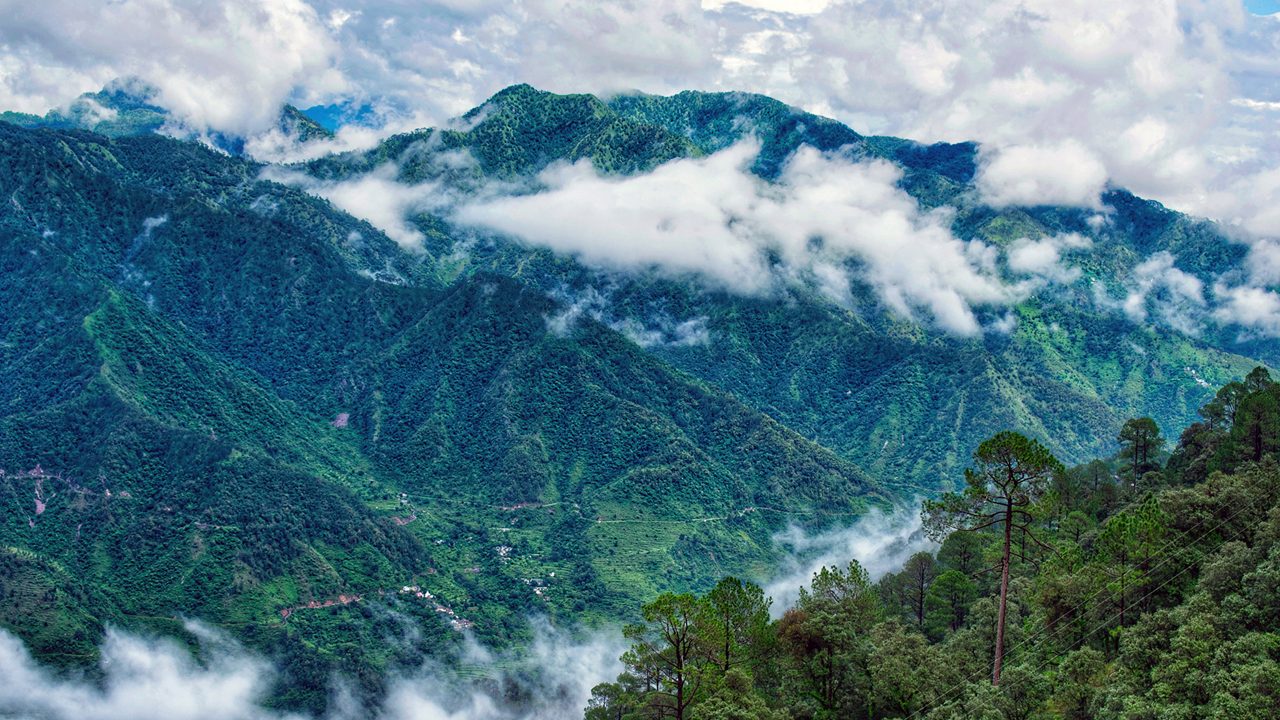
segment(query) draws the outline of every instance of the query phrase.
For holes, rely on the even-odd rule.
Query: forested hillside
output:
[[[513,86],[446,126],[389,137],[374,148],[281,167],[252,160],[236,138],[173,139],[165,112],[126,86],[87,96],[59,112],[0,117],[0,628],[19,636],[40,661],[70,673],[93,672],[107,627],[172,635],[195,646],[186,618],[212,623],[282,668],[268,702],[281,710],[325,713],[337,677],[359,703],[376,704],[391,678],[432,662],[457,666],[479,645],[521,651],[539,617],[558,627],[596,627],[702,609],[693,592],[756,606],[750,638],[730,639],[718,666],[700,658],[689,706],[709,715],[744,712],[882,716],[955,704],[942,691],[986,664],[992,575],[970,578],[951,553],[991,560],[988,532],[946,542],[937,560],[913,559],[915,620],[910,619],[906,575],[875,586],[855,568],[827,572],[779,626],[764,623],[755,591],[719,578],[769,579],[788,555],[779,535],[826,532],[964,484],[963,468],[982,440],[1014,427],[1068,465],[1107,455],[1150,429],[1125,423],[1137,416],[1185,437],[1166,465],[1154,444],[1126,469],[1105,462],[1054,475],[1055,491],[1026,511],[1056,552],[1019,544],[1008,638],[1014,646],[1100,588],[1143,612],[1176,608],[1192,585],[1145,605],[1133,588],[1161,581],[1151,564],[1108,575],[1114,552],[1102,529],[1156,507],[1172,529],[1186,525],[1176,498],[1208,497],[1190,515],[1238,506],[1236,484],[1271,471],[1253,462],[1273,453],[1269,385],[1258,374],[1214,400],[1214,390],[1280,358],[1275,340],[1242,332],[1160,285],[1134,289],[1149,263],[1203,287],[1242,267],[1245,251],[1217,228],[1112,188],[1102,208],[987,207],[973,185],[978,148],[870,136],[761,96],[732,93],[621,96],[559,95]],[[636,229],[578,199],[570,204],[593,222],[556,221],[583,242],[567,249],[518,227],[482,223],[582,182],[619,194],[694,172],[689,194],[723,174],[754,204],[776,209],[794,190],[797,161],[831,176],[823,191],[861,183],[873,191],[857,222],[889,229],[879,250],[898,257],[975,253],[980,297],[944,323],[945,308],[893,295],[912,269],[880,279],[869,255],[792,266],[775,243],[711,283],[701,270],[716,232],[752,224],[728,211],[687,237],[678,218],[642,219],[695,259],[681,272],[655,262],[598,263],[598,255]],[[1123,674],[1124,634],[1140,627],[1128,606],[1119,623],[1053,652],[1089,647],[1108,684]],[[641,664],[635,676],[603,690],[595,714],[666,712]],[[942,679],[887,697],[882,675],[928,662]],[[286,106],[278,130],[297,143],[328,142],[328,131]],[[1059,260],[1053,278],[1017,270],[1013,252],[1034,245]],[[1009,651],[1007,694],[1033,657],[1028,648]],[[1191,543],[1184,579],[1194,578],[1214,547]],[[1026,694],[1041,706],[1058,697],[1053,673]],[[801,237],[799,254],[811,259],[840,237]],[[764,287],[746,291],[732,282],[762,267]],[[735,642],[767,646],[738,668]],[[996,698],[978,681],[962,697]],[[1065,600],[1050,600],[1048,578],[1058,578]],[[952,619],[936,611],[945,590]]]
[[[496,272],[574,303],[644,342],[650,353],[718,387],[844,456],[887,484],[931,491],[960,472],[970,448],[1004,427],[1024,427],[1068,460],[1081,461],[1110,450],[1110,439],[1128,416],[1152,416],[1169,428],[1187,425],[1215,387],[1242,376],[1259,360],[1276,362],[1275,343],[1211,323],[1197,329],[1169,323],[1156,302],[1150,321],[1136,322],[1116,308],[1126,297],[1135,267],[1160,252],[1203,285],[1240,267],[1247,252],[1212,223],[1182,216],[1116,188],[1105,195],[1105,224],[1093,209],[1044,206],[994,209],[983,204],[973,186],[977,148],[971,144],[923,146],[904,139],[863,136],[843,125],[756,94],[687,92],[672,96],[622,95],[603,101],[588,95],[557,95],[518,85],[502,91],[451,127],[394,136],[371,151],[331,156],[305,164],[307,174],[327,184],[390,176],[408,188],[435,188],[430,207],[406,213],[444,282],[475,273]],[[501,192],[535,195],[546,188],[537,173],[558,163],[587,161],[605,177],[639,176],[673,159],[706,157],[743,141],[759,143],[750,171],[772,182],[797,150],[810,147],[851,162],[888,161],[901,170],[900,186],[923,208],[952,208],[951,232],[1005,251],[1020,242],[1077,236],[1082,248],[1063,252],[1077,272],[1066,286],[1045,287],[1011,308],[1010,331],[962,338],[889,310],[855,271],[849,302],[833,302],[812,283],[789,286],[772,295],[746,296],[662,272],[615,272],[512,236],[456,224],[451,209],[500,183]],[[675,333],[672,327],[695,321],[708,342]]]
[[[941,545],[911,557],[900,570],[873,582],[857,561],[818,572],[793,607],[771,620],[770,601],[758,587],[731,576],[705,594],[664,594],[642,607],[643,621],[628,627],[631,649],[621,658],[628,669],[617,681],[596,687],[586,718],[901,718],[1023,720],[1038,718],[1272,718],[1280,705],[1280,386],[1262,368],[1220,390],[1170,451],[1150,418],[1132,420],[1122,429],[1118,456],[1066,469],[1037,442],[1011,432],[995,435],[976,450],[964,490],[925,505],[925,522]],[[1011,570],[1002,594],[1002,569]],[[999,645],[1001,667],[992,664]]]
[[[531,615],[585,623],[617,618],[636,602],[666,589],[708,586],[722,571],[761,574],[779,557],[769,538],[792,518],[830,523],[892,499],[852,463],[717,389],[677,371],[601,323],[584,322],[568,335],[548,324],[561,304],[506,277],[477,275],[448,285],[437,282],[430,258],[403,252],[380,231],[302,192],[258,179],[260,166],[194,145],[148,135],[113,140],[83,131],[27,130],[0,124],[3,267],[0,324],[0,474],[3,622],[48,662],[90,666],[105,625],[183,633],[180,617],[196,615],[285,660],[284,705],[315,709],[326,703],[332,671],[352,675],[373,698],[389,670],[460,648],[461,629],[499,647],[528,638]],[[423,626],[407,648],[372,642],[404,622]],[[368,606],[390,603],[396,614],[375,614]]]

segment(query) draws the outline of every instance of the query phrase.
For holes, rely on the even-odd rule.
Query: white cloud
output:
[[[35,664],[20,640],[0,629],[0,714],[68,720],[145,720],[149,718],[179,720],[255,718],[279,717],[258,705],[272,678],[271,668],[263,661],[235,652],[228,652],[215,637],[206,664],[198,664],[173,641],[144,639],[114,630],[108,631],[101,652],[101,666],[105,676],[102,688],[83,681],[59,679]],[[209,630],[191,624],[188,629],[211,639]]]
[[[650,324],[630,318],[610,325],[641,347],[682,347],[705,346],[711,343],[711,334],[708,324],[709,317],[700,316],[677,322],[665,317],[660,317]]]
[[[1218,286],[1213,290],[1220,303],[1213,315],[1222,322],[1241,326],[1245,329],[1266,337],[1280,337],[1280,295],[1273,291],[1255,287],[1242,286],[1233,288]]]
[[[43,113],[48,108],[64,104],[80,93],[99,89],[114,79],[138,76],[158,90],[157,102],[175,113],[179,119],[196,131],[211,129],[246,134],[274,124],[283,101],[296,94],[318,96],[348,89],[344,78],[332,67],[339,50],[313,8],[301,0],[242,0],[205,4],[155,0],[87,4],[73,0],[52,0],[38,3],[0,0],[0,58],[0,107]]]
[[[1273,286],[1280,285],[1280,239],[1267,239],[1253,242],[1247,259],[1247,263],[1251,279],[1257,284]]]
[[[1059,205],[1100,208],[1100,193],[1105,189],[1107,174],[1105,166],[1088,148],[1073,139],[1054,145],[1013,146],[985,156],[980,164],[976,181],[983,200],[994,207],[1052,205]]]
[[[1162,251],[1154,254],[1134,268],[1128,293],[1122,304],[1123,311],[1132,322],[1143,323],[1148,320],[1153,311],[1159,321],[1181,332],[1192,335],[1199,334],[1206,307],[1203,284],[1199,279],[1175,267],[1175,259],[1170,253]]]
[[[765,594],[774,600],[771,610],[777,617],[794,605],[802,586],[806,586],[823,566],[845,568],[851,559],[857,559],[874,581],[888,573],[898,571],[912,554],[935,547],[922,533],[919,506],[901,507],[888,514],[874,509],[849,527],[812,534],[794,526],[774,536],[774,543],[789,554],[773,577],[764,584]]]
[[[201,658],[198,663],[187,650],[171,640],[144,638],[117,630],[108,630],[101,651],[102,684],[56,675],[37,664],[20,641],[2,629],[0,636],[0,716],[52,720],[302,720],[308,718],[267,709],[263,704],[277,672],[271,665],[217,631],[193,622],[186,627],[201,643]],[[497,682],[488,687],[467,681],[446,669],[428,666],[408,676],[388,678],[388,693],[376,715],[361,707],[339,682],[327,720],[353,720],[372,717],[384,720],[551,720],[580,715],[595,684],[613,679],[622,668],[618,659],[626,646],[616,629],[576,635],[534,621],[534,642],[523,655],[497,655],[477,645],[469,650],[465,662],[485,668]],[[518,689],[519,704],[508,703],[496,688]]]
[[[410,221],[411,215],[441,208],[448,203],[449,199],[438,183],[430,182],[413,185],[403,184],[396,179],[397,168],[394,164],[388,163],[360,176],[340,182],[321,181],[303,173],[269,166],[262,175],[266,179],[301,188],[330,201],[336,207],[377,227],[406,250],[417,251],[422,249],[423,235]]]
[[[324,101],[338,97],[371,104],[380,117],[414,117],[417,123],[439,122],[464,111],[503,86],[522,81],[557,91],[606,93],[626,87],[661,93],[692,89],[759,91],[851,123],[856,129],[933,140],[975,140],[1006,154],[995,197],[1006,203],[1064,196],[1066,202],[1089,203],[1101,176],[1179,209],[1234,222],[1253,233],[1280,235],[1280,186],[1260,181],[1279,171],[1280,137],[1271,129],[1280,78],[1280,20],[1249,15],[1237,0],[1155,0],[1137,3],[1101,3],[1090,0],[868,0],[858,2],[682,0],[586,2],[574,0],[391,2],[387,0],[241,0],[204,6],[149,0],[94,5],[65,0],[37,4],[0,0],[0,105],[37,112],[122,75],[137,75],[162,88],[163,100],[196,125],[211,124],[225,130],[266,128],[284,99]],[[1061,168],[1013,161],[1030,150],[1064,150],[1083,160]]]
[[[896,185],[901,172],[885,162],[852,162],[804,147],[786,164],[776,184],[765,183],[747,170],[759,147],[747,141],[709,157],[668,162],[647,175],[623,178],[602,177],[587,163],[551,168],[539,176],[546,189],[530,195],[492,198],[460,207],[453,216],[459,223],[491,229],[577,257],[596,267],[631,270],[654,269],[672,275],[693,275],[719,288],[745,294],[767,294],[786,283],[809,283],[838,302],[849,302],[849,282],[855,278],[871,284],[887,307],[908,318],[923,313],[947,331],[968,335],[980,331],[972,306],[1007,302],[1014,292],[995,279],[989,255],[980,243],[962,243],[948,231],[950,216],[944,211],[925,212]]]
[[[711,335],[708,325],[709,317],[699,316],[677,321],[663,312],[647,318],[626,317],[619,319],[612,316],[610,295],[590,287],[582,291],[574,294],[564,289],[551,295],[564,304],[558,312],[545,317],[548,332],[565,338],[572,334],[582,318],[586,317],[606,325],[622,334],[641,347],[689,347],[710,344]]]
[[[1074,233],[1066,233],[1035,240],[1024,237],[1011,243],[1008,250],[1007,261],[1011,272],[1036,276],[1045,280],[1065,285],[1073,282],[1081,276],[1081,269],[1064,264],[1062,257],[1063,251],[1088,249],[1092,246],[1092,241],[1087,237]]]

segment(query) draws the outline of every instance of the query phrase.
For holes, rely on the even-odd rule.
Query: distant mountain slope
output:
[[[70,129],[87,130],[114,138],[143,136],[157,133],[200,140],[232,154],[243,154],[246,138],[213,130],[196,131],[186,127],[166,109],[159,105],[158,90],[137,79],[116,80],[97,92],[84,93],[64,107],[52,109],[42,115],[9,111],[0,112],[0,122],[11,123],[25,128]],[[296,107],[287,104],[280,109],[275,129],[294,142],[302,143],[333,138],[334,133]]]
[[[665,321],[704,318],[709,343],[651,343],[649,352],[720,388],[854,461],[888,485],[927,491],[955,479],[973,446],[996,430],[1014,426],[1038,435],[1066,460],[1083,460],[1111,452],[1111,441],[1126,418],[1150,414],[1171,434],[1190,423],[1215,386],[1245,374],[1257,361],[1280,362],[1276,341],[1241,342],[1238,331],[1210,324],[1192,336],[1159,321],[1133,323],[1118,309],[1135,268],[1156,253],[1169,252],[1179,268],[1209,286],[1218,274],[1241,270],[1247,248],[1226,238],[1213,223],[1187,217],[1115,188],[1105,193],[1105,223],[1095,210],[1047,206],[994,209],[982,204],[973,183],[978,158],[975,144],[922,145],[903,139],[863,136],[839,123],[751,94],[685,92],[669,97],[628,94],[601,101],[582,95],[561,96],[515,85],[466,115],[478,124],[469,131],[426,131],[390,139],[372,151],[330,157],[306,164],[306,172],[332,183],[389,165],[403,184],[431,182],[464,198],[499,179],[511,193],[538,192],[533,174],[557,161],[592,160],[603,174],[639,173],[675,158],[707,155],[754,136],[762,148],[751,169],[765,178],[776,178],[785,161],[802,145],[856,160],[887,160],[902,168],[900,186],[926,208],[951,205],[953,233],[1005,250],[1021,238],[1037,240],[1073,232],[1092,246],[1070,256],[1081,272],[1071,285],[1039,291],[1012,309],[1017,325],[1010,336],[991,331],[979,338],[958,338],[896,317],[880,306],[870,286],[853,286],[856,308],[840,307],[810,289],[792,287],[780,298],[746,298],[658,274],[605,272],[519,240],[451,226],[448,208],[415,216],[442,281],[474,273],[500,273],[547,292],[571,298],[608,295],[590,311],[619,327],[654,327]],[[625,126],[630,135],[684,137],[687,147],[669,140],[600,152],[602,127]],[[473,154],[475,163],[438,159],[461,149]],[[1113,298],[1114,309],[1098,305],[1099,293]]]

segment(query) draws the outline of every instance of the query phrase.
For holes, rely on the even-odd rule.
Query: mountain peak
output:
[[[509,86],[497,92],[483,103],[464,114],[461,119],[468,122],[482,122],[494,113],[512,113],[533,115],[550,120],[578,117],[597,117],[610,113],[609,108],[596,96],[584,93],[570,94],[560,94],[539,89],[524,83]]]
[[[283,107],[278,124],[278,128],[287,135],[294,137],[300,142],[306,142],[311,140],[332,138],[335,134],[308,115],[291,104],[287,104]]]

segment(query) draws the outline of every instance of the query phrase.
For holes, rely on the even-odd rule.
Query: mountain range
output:
[[[1039,438],[1067,463],[1108,455],[1124,420],[1147,415],[1175,437],[1220,386],[1280,357],[1280,344],[1225,324],[1167,285],[1140,278],[1157,271],[1206,287],[1244,269],[1247,249],[1217,226],[1110,187],[1098,207],[990,206],[977,186],[981,148],[870,136],[763,96],[732,93],[557,95],[522,85],[506,89],[447,126],[392,136],[373,147],[285,165],[254,161],[239,140],[164,137],[165,111],[119,88],[87,96],[64,112],[0,116],[0,278],[0,592],[0,625],[20,635],[43,661],[88,666],[106,625],[186,635],[182,617],[198,617],[287,662],[280,706],[317,709],[333,671],[350,674],[372,695],[384,670],[456,653],[464,628],[491,646],[528,639],[531,615],[565,624],[619,621],[662,590],[705,590],[726,573],[767,579],[784,553],[773,538],[792,524],[817,531],[954,486],[979,441],[1009,427]],[[845,254],[837,264],[794,265],[785,247],[761,246],[766,285],[745,290],[698,265],[618,261],[609,227],[568,248],[522,227],[529,204],[585,182],[631,201],[633,184],[688,169],[703,183],[734,175],[715,161],[741,155],[743,179],[765,207],[811,172],[857,168],[890,181],[889,200],[910,205],[911,229],[986,254],[977,261],[1008,297],[972,309],[970,331],[944,326],[941,306],[895,298],[872,257]],[[278,129],[299,144],[327,143],[333,134],[290,106]],[[1012,260],[1031,247],[1052,249],[1053,267]],[[828,257],[833,238],[813,237],[805,257]],[[830,273],[849,282],[833,294]]]

